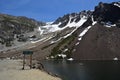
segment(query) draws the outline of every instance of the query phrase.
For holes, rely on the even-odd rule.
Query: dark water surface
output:
[[[59,60],[57,61],[53,60],[47,60],[42,62],[46,70],[52,73],[52,74],[56,74],[64,80],[120,80],[120,61],[71,61]]]

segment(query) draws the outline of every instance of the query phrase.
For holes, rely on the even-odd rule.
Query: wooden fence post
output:
[[[25,55],[24,53],[23,60],[23,68],[22,68],[24,71],[25,67]]]

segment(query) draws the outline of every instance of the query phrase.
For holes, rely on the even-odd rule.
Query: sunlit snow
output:
[[[114,5],[120,8],[120,5],[116,3]]]
[[[72,61],[75,59],[72,58],[70,58],[66,60]]]
[[[96,21],[94,21],[93,15],[92,17],[92,25],[94,25],[98,22]]]
[[[83,37],[86,33],[92,26],[89,26],[86,28],[85,29],[82,33],[80,33],[79,37]]]
[[[67,57],[65,54],[58,54],[58,56],[63,58],[63,59]]]
[[[79,43],[78,41],[75,45],[77,45],[75,46],[79,45]]]
[[[84,18],[81,18],[81,20],[78,23],[73,22],[73,23],[68,22],[68,24],[65,26],[66,27],[60,28],[58,30],[62,30],[68,27],[75,27],[75,29],[71,32],[70,33],[60,38],[58,40],[55,41],[51,41],[51,45],[52,43],[55,43],[63,38],[67,38],[68,36],[72,35],[72,33],[74,33],[78,28],[83,25],[83,23],[85,23],[88,20]],[[56,26],[57,28],[58,26]],[[56,30],[57,31],[57,29]],[[74,24],[75,23],[75,24]],[[73,24],[74,24],[74,25]]]
[[[87,19],[81,18],[81,19],[78,23],[72,22],[76,24],[73,25],[72,23],[66,25],[66,27],[69,26],[69,27],[72,26],[76,27],[73,31],[65,36],[63,37],[66,38],[72,34],[74,32],[81,26],[83,25],[83,23],[87,21]]]
[[[114,58],[112,59],[114,60],[118,60],[118,58],[116,57]]]
[[[72,18],[70,16],[70,19],[66,26],[65,26],[61,28],[58,26],[62,23],[56,24],[52,24],[52,22],[48,22],[46,26],[43,26],[41,27],[47,29],[49,33],[50,32],[54,32],[62,30],[68,27],[72,28],[70,27],[76,27],[77,28],[81,26],[87,19],[83,17],[84,18],[80,18],[82,19],[78,22],[76,23],[74,20],[71,24],[70,22]],[[39,28],[40,32],[41,35],[43,32],[41,29],[41,28]],[[68,37],[71,33],[67,35],[65,36]],[[72,31],[72,33],[73,33],[73,32]]]
[[[112,24],[108,22],[109,23],[107,23],[103,26],[110,28],[116,26],[116,24]]]
[[[68,51],[68,49],[66,49],[62,52],[64,52]]]

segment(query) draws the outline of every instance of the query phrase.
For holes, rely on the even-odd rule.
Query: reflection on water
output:
[[[46,60],[48,61],[44,61],[42,62],[46,70],[54,74],[56,74],[60,76],[63,80],[120,80],[120,61],[83,61],[77,62],[79,61],[74,61],[70,62],[72,61],[58,60],[59,61],[51,60]]]

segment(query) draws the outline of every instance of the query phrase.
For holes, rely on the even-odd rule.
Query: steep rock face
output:
[[[111,22],[113,24],[117,23],[120,19],[120,2],[115,2],[108,4],[109,3],[104,3],[100,2],[98,6],[96,6],[94,12],[93,11],[94,18],[96,21],[101,22]]]

